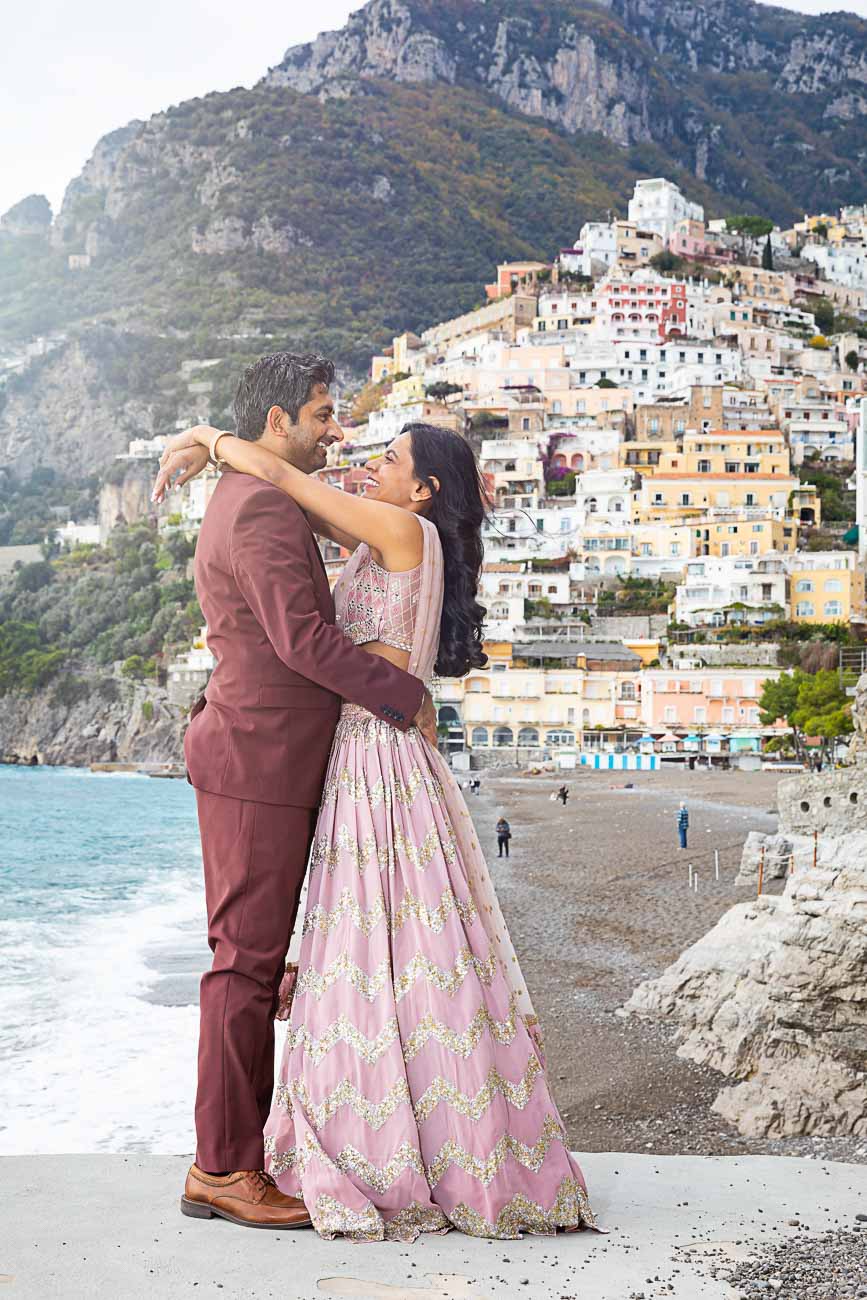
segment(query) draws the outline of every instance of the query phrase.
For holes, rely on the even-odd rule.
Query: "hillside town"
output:
[[[544,763],[650,769],[664,762],[757,765],[770,752],[785,753],[786,722],[761,720],[764,683],[798,662],[799,647],[822,640],[827,666],[863,666],[867,542],[867,205],[805,218],[788,231],[753,216],[712,221],[669,180],[638,180],[625,219],[589,223],[549,262],[502,263],[478,308],[422,332],[401,334],[372,364],[368,385],[340,400],[346,439],[324,473],[334,485],[357,493],[367,460],[380,454],[406,423],[424,419],[466,434],[476,451],[490,500],[480,598],[486,609],[486,669],[435,683],[442,744],[457,767]],[[212,662],[203,636],[168,667],[169,694],[182,705],[206,682]],[[160,525],[195,535],[218,478],[211,472],[188,484]],[[186,362],[192,418],[208,417],[208,361]],[[151,465],[165,442],[159,438],[132,442],[127,460]],[[96,541],[86,529],[70,523],[60,540]],[[325,558],[334,577],[343,560],[330,543]]]

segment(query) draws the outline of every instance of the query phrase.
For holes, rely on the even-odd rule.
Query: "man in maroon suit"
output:
[[[434,711],[421,681],[350,643],[334,624],[334,606],[320,553],[306,516],[294,502],[270,484],[227,469],[218,483],[203,522],[196,550],[196,585],[216,665],[204,695],[194,708],[184,744],[189,778],[196,791],[204,864],[209,943],[215,959],[202,979],[196,1110],[197,1150],[181,1202],[182,1212],[198,1217],[217,1215],[252,1226],[285,1228],[310,1223],[303,1202],[284,1195],[264,1172],[263,1127],[271,1106],[274,1058],[274,1014],[341,699],[350,700],[404,731],[415,721],[431,736]],[[281,353],[261,359],[244,373],[235,400],[236,434],[257,441],[306,473],[325,466],[327,445],[343,439],[328,390],[335,374],[330,361]]]

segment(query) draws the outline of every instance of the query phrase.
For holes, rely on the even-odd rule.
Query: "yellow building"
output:
[[[763,555],[770,551],[788,554],[796,552],[798,541],[798,528],[794,521],[776,518],[770,514],[758,517],[752,512],[733,512],[731,518],[708,517],[694,520],[695,552],[696,556],[750,556]]]
[[[620,468],[634,469],[644,477],[653,476],[657,471],[663,454],[676,455],[679,445],[674,439],[663,441],[653,439],[622,442],[618,450],[618,463]]]
[[[637,223],[619,219],[615,224],[616,254],[616,263],[623,270],[647,266],[653,257],[665,248],[664,240],[656,232],[643,229]]]
[[[485,643],[490,665],[484,670],[473,670],[462,679],[442,679],[436,684],[435,699],[441,726],[449,728],[449,740],[455,748],[460,741],[470,750],[524,750],[524,758],[556,755],[557,751],[581,749],[587,732],[641,732],[641,669],[646,655],[659,650],[647,643],[633,650],[623,646],[540,643],[514,647],[506,643]]]
[[[639,510],[680,511],[705,511],[709,508],[755,508],[784,511],[788,508],[790,494],[801,486],[797,477],[791,474],[789,448],[779,430],[711,430],[684,434],[682,449],[661,455],[653,476],[642,483],[638,504]]]
[[[386,406],[391,409],[425,400],[425,384],[423,375],[417,375],[410,375],[406,378],[395,383],[386,401]]]
[[[849,623],[855,615],[862,615],[864,610],[864,574],[856,568],[856,553],[846,551],[842,552],[800,552],[789,561],[789,587],[790,617],[795,622],[813,624]]]

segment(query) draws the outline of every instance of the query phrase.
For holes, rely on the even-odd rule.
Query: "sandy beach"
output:
[[[576,1150],[714,1154],[776,1154],[867,1162],[865,1138],[747,1140],[709,1109],[726,1080],[715,1072],[679,1059],[668,1028],[615,1014],[639,982],[662,972],[684,949],[709,930],[729,907],[750,897],[752,886],[734,885],[743,842],[750,830],[776,830],[776,774],[764,772],[593,772],[580,769],[564,775],[571,792],[566,808],[549,800],[562,777],[481,773],[482,793],[467,798],[545,1034],[549,1067],[572,1145]],[[512,828],[511,858],[498,860],[494,824],[502,812]],[[679,850],[675,821],[679,800],[686,799],[690,814],[689,848]],[[687,889],[690,861],[699,872],[698,893]],[[714,879],[714,849],[720,852],[720,881]],[[783,882],[771,881],[768,891],[779,892]]]

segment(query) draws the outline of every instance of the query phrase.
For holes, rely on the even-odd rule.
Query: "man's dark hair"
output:
[[[264,433],[267,415],[271,407],[278,406],[288,413],[293,423],[297,423],[300,410],[309,400],[314,387],[319,384],[329,387],[334,380],[335,368],[331,361],[314,354],[295,354],[288,352],[279,352],[261,358],[245,370],[238,385],[234,400],[235,430],[238,437],[252,441],[258,440]]]

